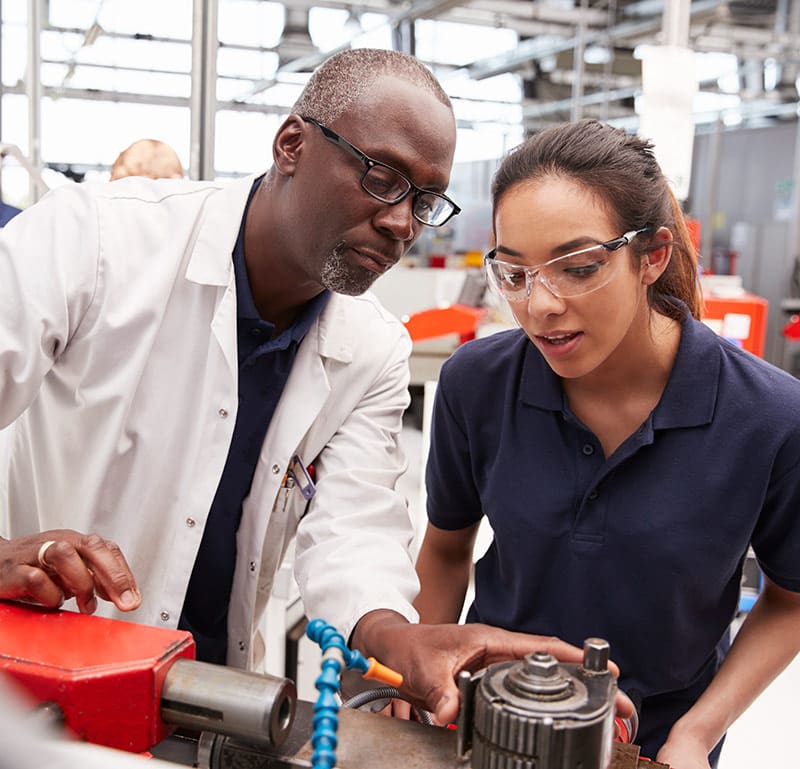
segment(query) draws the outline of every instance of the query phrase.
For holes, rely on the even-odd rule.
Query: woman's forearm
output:
[[[766,580],[764,589],[739,630],[728,654],[713,681],[698,701],[674,726],[668,741],[690,734],[692,739],[700,739],[710,751],[731,725],[800,652],[800,594],[787,591]]]

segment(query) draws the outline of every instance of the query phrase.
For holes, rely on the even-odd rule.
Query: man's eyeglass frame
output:
[[[390,205],[395,205],[401,202],[413,192],[414,196],[414,202],[412,206],[412,214],[416,220],[427,226],[436,227],[443,226],[454,216],[461,212],[461,208],[453,201],[444,194],[421,188],[415,184],[403,173],[388,164],[376,160],[367,155],[337,133],[316,119],[301,115],[302,120],[318,127],[326,139],[335,144],[355,157],[363,163],[365,168],[360,181],[362,189],[373,198]],[[364,181],[373,167],[386,168],[399,177],[408,185],[407,189],[396,198],[388,199],[376,194],[365,186]],[[434,223],[426,221],[416,213],[417,202],[422,195],[432,196],[445,202],[453,210],[440,222]]]
[[[543,269],[561,261],[593,250],[601,248],[610,253],[630,244],[638,235],[651,230],[651,225],[630,231],[614,239],[562,255],[535,267],[514,264],[495,258],[496,249],[491,250],[485,254],[483,260],[491,281],[506,300],[512,302],[520,302],[529,300],[532,293],[534,284],[538,279],[552,294],[560,298],[573,298],[591,293],[607,285],[613,276],[609,275],[604,282],[582,293],[564,295],[557,290],[547,282],[539,277]],[[523,270],[526,276],[526,289],[523,297],[511,299],[498,284],[490,267],[494,264],[500,265],[514,270]]]

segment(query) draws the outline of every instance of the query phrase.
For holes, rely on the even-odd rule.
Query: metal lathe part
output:
[[[609,670],[602,668],[603,644],[599,639],[590,639],[583,665],[559,663],[553,656],[544,652],[534,652],[521,661],[496,664],[488,667],[476,689],[474,707],[474,729],[472,735],[472,769],[608,769],[612,753],[616,683]]]
[[[177,659],[167,672],[161,694],[161,716],[166,723],[242,738],[259,744],[280,746],[288,736],[294,718],[297,696],[295,684],[290,679],[250,673],[232,668],[185,659]]]
[[[339,712],[337,756],[337,769],[471,769],[467,758],[456,753],[456,735],[453,730],[426,726],[417,723],[352,709],[342,708]],[[313,728],[314,703],[299,700],[290,736],[280,749],[248,745],[237,739],[208,733],[191,735],[188,730],[179,730],[151,750],[157,759],[199,769],[310,769],[314,748],[310,741]],[[638,746],[614,742],[608,769],[671,769],[665,764],[640,760]],[[181,745],[173,744],[180,739]]]

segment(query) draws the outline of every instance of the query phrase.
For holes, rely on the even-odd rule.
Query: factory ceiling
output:
[[[211,0],[168,4],[171,13],[181,7],[182,18],[175,30],[152,23],[155,17],[142,10],[137,27],[116,23],[124,0],[42,0],[41,79],[43,96],[137,101],[186,105],[202,64],[197,61],[198,12],[216,16],[219,48],[216,52],[217,108],[279,113],[292,103],[279,95],[281,85],[299,80],[334,50],[371,43],[364,29],[377,23],[385,29],[385,41],[396,49],[413,53],[432,67],[448,91],[454,83],[454,98],[473,102],[469,116],[458,115],[462,126],[481,119],[499,105],[516,107],[504,117],[490,118],[534,130],[547,122],[589,116],[621,123],[636,121],[635,105],[642,88],[642,48],[676,42],[672,22],[681,18],[680,37],[696,52],[724,55],[733,68],[723,86],[717,74],[699,77],[701,94],[735,97],[743,114],[769,120],[796,120],[797,80],[800,63],[800,0],[441,0],[287,0],[284,4],[262,0]],[[320,9],[337,12],[344,21],[337,43],[320,48],[312,34],[311,16]],[[507,31],[503,45],[484,46],[465,30]],[[15,77],[3,71],[4,92],[24,93],[26,74]],[[433,25],[443,30],[436,44],[421,44],[421,31]],[[168,64],[154,54],[156,44],[164,50],[181,49]],[[512,94],[498,85],[502,79],[516,82]],[[476,86],[478,95],[464,95],[464,83]],[[83,16],[72,24],[67,10]],[[3,24],[8,22],[8,4],[3,5]],[[143,41],[152,47],[142,54]],[[279,18],[265,12],[279,10]],[[263,24],[263,35],[253,28]]]
[[[516,33],[516,41],[504,51],[487,55],[475,48],[464,48],[458,61],[443,61],[432,55],[428,61],[447,85],[448,72],[479,82],[511,73],[521,81],[522,116],[528,130],[550,121],[590,116],[623,122],[635,117],[635,98],[642,90],[642,46],[675,43],[665,25],[674,21],[678,1],[687,3],[688,27],[684,29],[685,42],[693,51],[735,57],[735,85],[728,82],[723,90],[716,76],[700,80],[699,89],[706,94],[735,93],[741,100],[742,109],[762,118],[795,119],[798,96],[796,84],[800,62],[800,0],[677,0],[667,7],[662,0],[420,0],[411,3],[397,0],[361,0],[357,3],[342,3],[335,0],[291,0],[287,6],[287,25],[278,47],[281,63],[276,78],[284,71],[300,71],[321,61],[324,55],[315,51],[308,35],[307,18],[312,5],[345,8],[355,19],[366,13],[385,14],[391,27],[395,47],[427,58],[415,48],[415,23],[421,20],[507,29]],[[298,41],[306,40],[306,47],[295,50]]]

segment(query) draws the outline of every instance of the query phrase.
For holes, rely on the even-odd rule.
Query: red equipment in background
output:
[[[416,342],[452,334],[458,334],[460,345],[475,338],[478,325],[486,313],[485,308],[468,306],[460,304],[454,304],[444,308],[431,308],[413,314],[407,318],[403,322],[411,337],[412,341]]]
[[[749,292],[745,292],[738,296],[719,296],[707,295],[703,296],[704,306],[702,320],[719,334],[732,340],[746,350],[762,358],[764,354],[767,328],[768,300]],[[687,218],[686,223],[696,254],[700,254],[701,224],[697,219]],[[731,275],[735,273],[735,253],[731,252],[728,270]]]

